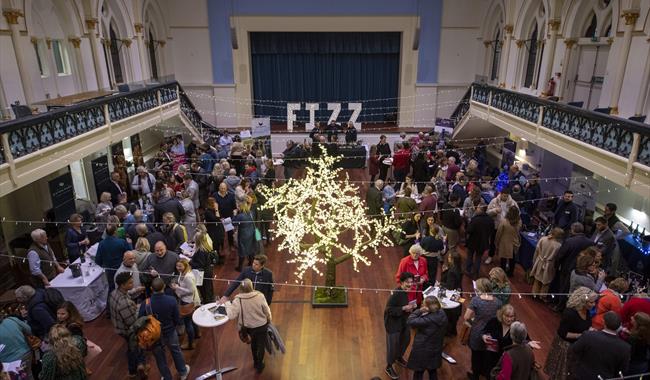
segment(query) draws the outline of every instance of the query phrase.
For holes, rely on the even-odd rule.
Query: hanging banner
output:
[[[105,155],[91,161],[91,166],[95,188],[98,201],[100,198],[101,194],[107,187],[110,180],[110,176],[108,162],[108,157]]]
[[[271,135],[270,117],[266,117],[264,118],[253,118],[251,121],[251,135],[253,138],[267,136]]]
[[[75,205],[75,200],[73,183],[71,173],[69,172],[49,181],[49,189],[54,212],[55,222],[65,222],[72,214],[76,212]]]

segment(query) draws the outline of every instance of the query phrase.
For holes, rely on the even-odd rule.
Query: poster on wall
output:
[[[141,146],[139,134],[136,134],[132,136],[131,135],[130,139],[132,151],[134,167],[144,166],[144,159]]]
[[[75,197],[72,177],[70,171],[54,179],[49,181],[49,188],[54,214],[55,222],[64,222],[68,219],[70,215],[76,212],[75,205]]]
[[[107,188],[110,177],[108,162],[108,157],[104,155],[91,161],[91,166],[93,177],[97,198],[99,201],[101,193]]]

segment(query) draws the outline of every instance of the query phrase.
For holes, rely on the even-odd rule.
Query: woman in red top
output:
[[[409,256],[404,257],[400,262],[396,275],[396,279],[399,284],[400,273],[407,272],[414,274],[414,281],[412,291],[408,292],[408,298],[409,302],[416,300],[418,305],[420,305],[423,299],[422,295],[423,285],[429,280],[426,259],[422,255],[424,251],[419,244],[413,244],[409,250]]]
[[[379,156],[377,153],[377,146],[375,145],[371,145],[369,151],[369,174],[371,177],[371,181],[370,179],[371,184],[375,182],[375,178],[379,173]]]
[[[598,300],[596,314],[592,319],[592,327],[598,330],[602,330],[604,327],[604,314],[609,311],[613,311],[619,314],[622,306],[621,293],[627,292],[628,284],[626,280],[622,278],[616,278],[609,283],[608,288],[602,291]]]
[[[643,312],[650,315],[650,297],[646,294],[638,294],[628,300],[623,306],[620,311],[621,321],[623,326],[629,329],[632,327],[630,325],[632,317],[638,312]]]

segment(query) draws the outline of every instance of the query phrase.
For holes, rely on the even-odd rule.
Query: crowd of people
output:
[[[489,165],[485,143],[480,142],[469,152],[422,132],[409,138],[405,135],[391,148],[385,136],[369,149],[370,185],[366,195],[369,217],[389,216],[398,220],[400,228],[391,236],[404,253],[394,278],[398,285],[387,301],[384,314],[387,360],[385,371],[390,378],[399,378],[394,364],[412,369],[414,379],[422,379],[426,371],[433,380],[442,361],[445,336],[465,339],[472,355],[470,378],[526,379],[539,368],[532,353],[540,344],[528,337],[526,324],[518,321],[510,297],[522,230],[549,230],[538,242],[531,272],[535,297],[562,314],[559,327],[543,369],[554,380],[597,373],[606,378],[622,373],[646,373],[650,327],[650,298],[643,294],[621,301],[630,284],[621,276],[621,261],[614,232],[625,228],[616,216],[616,205],[608,204],[604,215],[591,224],[581,220],[570,190],[559,199],[543,196],[538,175],[525,176],[515,164],[501,171]],[[14,316],[3,315],[0,328],[6,348],[0,352],[0,362],[23,360],[31,378],[50,379],[85,379],[89,372],[84,365],[98,348],[83,336],[83,322],[73,304],[66,302],[48,285],[68,264],[83,258],[91,246],[98,242],[94,262],[104,270],[109,286],[107,317],[127,345],[128,378],[147,378],[146,352],[152,352],[163,380],[173,378],[165,351],[169,351],[179,378],[188,379],[190,368],[181,351],[194,349],[201,330],[192,322],[192,313],[199,305],[216,301],[212,278],[215,266],[223,265],[229,254],[236,255],[239,275],[217,301],[225,305],[228,317],[236,321],[251,345],[254,369],[262,373],[273,298],[273,274],[266,266],[265,247],[272,238],[269,232],[273,214],[260,208],[266,200],[257,185],[273,186],[276,180],[274,164],[260,144],[246,145],[226,132],[210,144],[193,141],[187,147],[179,137],[163,143],[149,168],[140,165],[130,181],[114,172],[97,205],[70,216],[65,238],[66,255],[55,254],[44,230],[34,229],[27,257],[32,283],[16,289],[16,297],[23,306]],[[312,144],[297,144],[289,140],[283,154],[285,179],[294,178],[305,157],[318,154],[317,146],[336,144],[339,132],[356,139],[353,125],[342,131],[320,126],[311,133]],[[437,297],[422,295],[428,286],[461,291],[463,275],[475,281],[474,295],[464,308],[447,309]],[[158,336],[148,343],[141,331],[148,331],[152,318],[159,322]],[[415,331],[409,358],[403,357]],[[487,276],[482,278],[481,266],[488,266]],[[592,350],[604,344],[596,359]]]

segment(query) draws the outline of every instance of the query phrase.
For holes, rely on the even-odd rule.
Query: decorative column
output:
[[[9,25],[10,29],[12,43],[15,54],[18,67],[21,84],[25,98],[25,101],[28,106],[35,100],[31,85],[32,82],[29,73],[28,67],[20,41],[20,28],[18,20],[19,17],[24,17],[23,13],[19,10],[15,9],[7,9],[3,11],[3,15]]]
[[[554,61],[557,42],[558,33],[560,26],[560,20],[554,19],[549,21],[548,26],[549,24],[550,35],[548,45],[548,58],[544,69],[540,75],[543,79],[538,81],[538,85],[542,85],[542,89],[538,87],[538,90],[543,91],[547,81],[553,76],[553,65]]]
[[[157,60],[158,66],[158,77],[160,78],[164,77],[165,69],[165,60],[164,56],[165,52],[162,50],[165,46],[167,42],[163,40],[159,40],[158,42],[159,50],[160,48],[160,53]]]
[[[578,41],[575,39],[565,39],[564,41],[566,48],[563,60],[561,74],[562,74],[557,93],[558,99],[562,100],[565,93],[568,78],[567,77],[569,65],[571,61],[571,55],[573,47]]]
[[[648,95],[648,87],[650,84],[650,65],[646,64],[641,78],[641,85],[635,106],[635,116],[639,116],[643,115],[645,103]],[[649,47],[647,57],[645,62],[650,62],[650,49]],[[650,37],[645,41],[650,42]]]
[[[511,87],[512,90],[516,90],[516,89],[520,84],[522,73],[521,74],[522,68],[522,54],[526,51],[521,48],[525,45],[525,40],[516,40],[515,43],[517,47],[517,55],[516,64],[515,77]]]
[[[128,73],[128,78],[126,74],[124,78],[124,83],[136,82],[136,79],[134,73],[130,47],[132,43],[132,39],[126,38],[124,39],[119,39],[118,41],[123,45],[120,45],[126,47],[125,53],[125,61],[127,62],[126,69]]]
[[[499,87],[506,88],[506,80],[508,65],[510,50],[511,41],[512,39],[513,25],[509,24],[504,26],[505,37],[504,40],[504,44],[502,52],[500,67],[499,82],[500,80]]]
[[[85,20],[88,31],[90,38],[90,42],[93,60],[95,75],[97,83],[97,88],[98,90],[103,88],[102,84],[102,79],[101,62],[99,48],[99,42],[97,37],[96,28],[98,21],[96,18],[91,18]]]
[[[80,86],[82,91],[86,91],[88,90],[85,73],[82,56],[80,50],[81,38],[77,37],[70,37],[68,40],[72,45],[74,49],[74,53],[75,65],[76,73],[78,77]]]
[[[632,38],[632,34],[636,21],[639,16],[639,12],[635,10],[636,11],[627,11],[623,12],[623,16],[625,19],[625,26],[621,49],[618,53],[618,64],[614,79],[610,100],[611,114],[616,115],[618,114],[618,105],[621,92]]]
[[[493,42],[494,41],[483,41],[483,43],[485,47],[485,55],[483,71],[483,75],[486,77],[487,81],[490,79],[490,62],[492,61],[490,51],[491,53],[491,46]],[[498,44],[498,41],[494,42]]]
[[[143,24],[139,23],[134,23],[135,34],[135,38],[136,38],[140,64],[141,68],[141,72],[142,80],[146,80],[151,77],[150,72],[147,66],[146,54],[146,50],[144,42],[144,28]]]
[[[11,119],[11,115],[9,111],[9,105],[7,101],[2,82],[2,78],[0,76],[0,120],[7,120]]]

